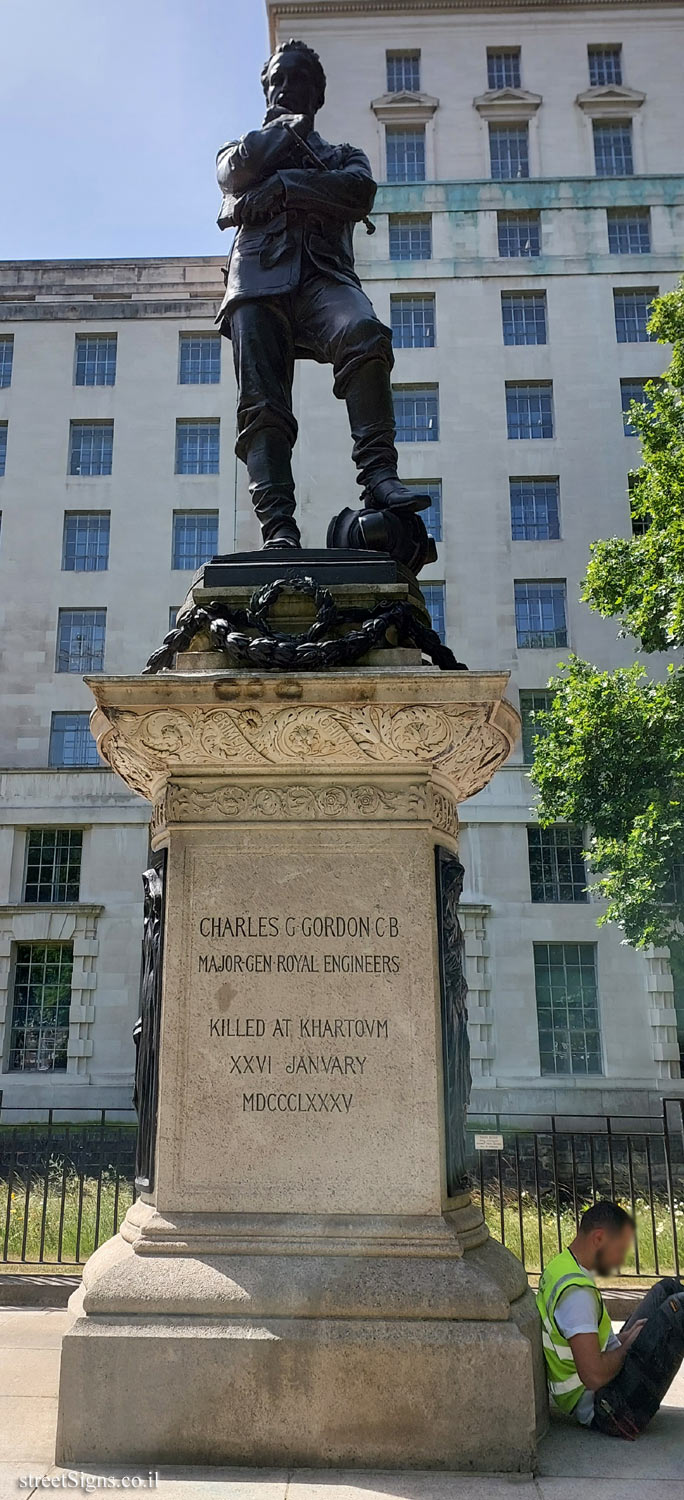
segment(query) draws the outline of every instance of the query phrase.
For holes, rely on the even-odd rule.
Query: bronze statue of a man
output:
[[[218,223],[238,228],[228,266],[226,291],[216,321],[231,340],[239,391],[237,455],[247,464],[252,497],[266,548],[300,547],[291,457],[298,430],[291,405],[295,357],[311,358],[333,366],[335,395],[346,401],[364,506],[373,512],[392,511],[405,517],[429,506],[429,496],[408,489],[398,481],[390,374],[393,363],[391,331],[378,320],[354,270],[353,227],[371,212],[376,190],[367,156],[351,145],[330,145],[315,132],[312,121],[324,102],[326,78],[318,56],[304,42],[291,40],[278,48],[264,68],[261,78],[267,105],[263,126],[218,151],[217,176],[224,196]]]

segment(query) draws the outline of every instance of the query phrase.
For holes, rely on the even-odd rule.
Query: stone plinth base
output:
[[[483,788],[507,755],[517,726],[501,674],[434,671],[388,648],[386,664],[349,671],[285,673],[224,670],[210,660],[141,678],[92,680],[99,706],[92,722],[101,753],[128,783],[154,803],[151,868],[146,873],[137,1088],[139,1197],[118,1235],[91,1258],[72,1306],[76,1319],[63,1344],[57,1455],[59,1463],[380,1467],[525,1472],[534,1465],[536,1416],[547,1412],[539,1323],[522,1266],[489,1237],[480,1211],[462,1189],[467,1176],[465,1114],[469,1075],[462,937],[457,912],[463,870],[457,859],[458,803]],[[227,568],[230,607],[265,565],[237,558]],[[393,575],[372,588],[404,591],[413,610],[411,582]],[[297,590],[278,595],[283,610],[302,609]],[[364,591],[365,574],[335,586]]]
[[[463,1253],[463,1241],[483,1239],[479,1213],[465,1197],[454,1215],[435,1220],[294,1220],[274,1215],[270,1223],[246,1216],[184,1216],[174,1224],[137,1203],[120,1234],[94,1255],[71,1305],[77,1317],[63,1344],[57,1462],[67,1465],[84,1463],[412,1468],[522,1472],[532,1469],[535,1453],[535,1385],[540,1421],[545,1418],[546,1400],[533,1299],[517,1261],[491,1240]]]
[[[70,1467],[77,1463],[276,1466],[281,1467],[443,1468],[450,1470],[531,1471],[535,1457],[534,1433],[530,1427],[529,1343],[509,1324],[349,1320],[254,1320],[223,1322],[162,1317],[75,1328],[65,1344],[57,1462]]]

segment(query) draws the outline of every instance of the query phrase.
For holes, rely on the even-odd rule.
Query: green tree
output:
[[[596,892],[608,901],[601,921],[616,921],[634,946],[667,942],[684,930],[684,668],[671,659],[663,680],[652,680],[641,663],[609,673],[573,656],[550,685],[554,695],[548,712],[538,717],[532,777],[539,791],[539,818],[544,825],[563,819],[592,829],[590,857]],[[664,379],[648,383],[646,404],[631,404],[630,419],[642,442],[642,464],[632,477],[632,513],[643,526],[643,533],[594,543],[581,597],[602,616],[619,620],[620,634],[632,636],[640,652],[675,654],[684,642],[684,283],[654,303],[649,330],[659,341],[673,345],[673,358]],[[682,880],[675,878],[681,860]]]

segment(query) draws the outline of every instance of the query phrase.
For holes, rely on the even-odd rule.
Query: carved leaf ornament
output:
[[[208,711],[200,708],[158,709],[143,713],[107,708],[110,731],[105,727],[100,740],[100,752],[134,789],[149,796],[162,773],[177,768],[229,768],[304,765],[314,768],[317,762],[353,767],[366,763],[415,765],[433,763],[443,766],[457,782],[459,800],[471,795],[488,781],[494,769],[504,761],[510,748],[507,737],[487,719],[487,705],[469,706],[452,711],[428,705],[335,707],[299,705],[265,711],[227,707]]]

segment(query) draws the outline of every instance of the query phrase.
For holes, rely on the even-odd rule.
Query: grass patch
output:
[[[14,1176],[8,1205],[8,1182],[0,1179],[0,1256],[7,1236],[6,1265],[11,1266],[34,1264],[77,1266],[84,1262],[96,1247],[116,1233],[133,1199],[132,1185],[112,1171],[81,1177],[73,1171],[53,1163],[46,1176],[33,1180],[27,1192],[26,1178]],[[623,1270],[629,1274],[650,1278],[675,1272],[675,1235],[680,1267],[684,1267],[684,1201],[675,1203],[672,1215],[666,1202],[638,1198],[635,1203],[639,1259],[633,1254]],[[520,1258],[531,1275],[541,1271],[539,1214],[535,1200],[523,1192],[520,1203],[514,1194],[504,1195],[502,1232],[499,1198],[497,1193],[485,1193],[484,1212],[490,1232]],[[541,1211],[541,1239],[544,1265],[576,1235],[574,1212],[567,1207],[560,1212],[560,1231],[553,1201],[543,1201]]]
[[[6,1261],[11,1264],[40,1263],[74,1266],[82,1264],[97,1246],[116,1233],[133,1199],[131,1184],[112,1173],[80,1179],[77,1174],[51,1170],[46,1178],[33,1183],[27,1195],[26,1183],[14,1177],[8,1206],[8,1183],[0,1181],[0,1255],[7,1237]],[[62,1194],[64,1194],[64,1208],[62,1217]]]
[[[633,1253],[625,1264],[624,1273],[652,1277],[675,1273],[675,1237],[677,1244],[680,1267],[684,1267],[684,1201],[675,1202],[672,1215],[667,1202],[655,1200],[652,1204],[644,1198],[637,1198],[634,1205],[637,1228],[638,1257]],[[502,1239],[508,1248],[523,1261],[529,1273],[541,1272],[539,1215],[536,1201],[524,1192],[519,1202],[516,1196],[504,1197],[502,1235],[501,1212],[498,1194],[485,1194],[484,1213],[488,1227],[495,1238]],[[554,1203],[543,1202],[541,1209],[541,1241],[544,1265],[575,1237],[576,1221],[571,1207],[560,1211],[560,1235]],[[580,1213],[588,1204],[578,1203]]]

